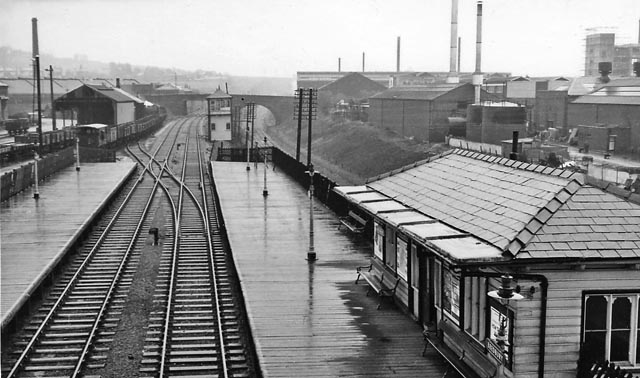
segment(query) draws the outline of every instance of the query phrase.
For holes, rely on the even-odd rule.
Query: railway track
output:
[[[242,298],[223,234],[220,229],[210,179],[203,156],[207,154],[198,133],[203,117],[179,119],[145,148],[141,144],[130,146],[129,151],[143,168],[139,176],[129,182],[126,192],[106,215],[110,221],[99,224],[22,330],[12,338],[11,347],[3,346],[2,377],[150,376],[260,377],[246,321]],[[152,238],[146,232],[154,228],[162,228],[159,246],[150,246]],[[142,311],[140,303],[148,303]]]
[[[170,175],[173,183],[181,188],[177,196],[180,216],[179,225],[179,244],[175,254],[163,256],[163,272],[157,286],[156,295],[163,308],[151,317],[145,349],[142,372],[154,376],[248,377],[257,375],[251,365],[251,354],[246,330],[242,330],[242,308],[230,279],[226,249],[218,225],[213,197],[206,189],[205,165],[202,158],[203,152],[197,132],[199,126],[191,126],[188,133],[176,143],[182,146],[180,171]]]
[[[120,306],[130,287],[130,277],[145,241],[140,232],[147,227],[149,220],[146,216],[154,201],[153,194],[158,186],[156,182],[136,180],[109,222],[98,236],[90,239],[80,257],[75,259],[62,279],[50,292],[49,297],[24,329],[24,334],[13,344],[17,347],[9,356],[11,367],[4,377],[59,376],[75,377],[81,375],[83,370],[99,367],[107,352],[110,339],[113,334],[112,329],[119,320]]]

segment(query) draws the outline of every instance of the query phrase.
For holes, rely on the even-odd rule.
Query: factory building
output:
[[[428,86],[397,87],[389,89],[370,98],[369,121],[374,126],[392,130],[404,137],[434,143],[444,142],[446,137],[449,133],[449,118],[454,117],[464,117],[468,106],[474,102],[474,87],[471,83],[453,84],[436,84]]]

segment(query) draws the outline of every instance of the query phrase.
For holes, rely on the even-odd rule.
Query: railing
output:
[[[276,147],[262,147],[264,148],[250,149],[256,153],[250,153],[250,162],[261,162],[265,152],[268,154],[268,160],[273,162],[276,166],[290,176],[304,187],[308,189],[310,182],[310,176],[308,172],[308,167],[302,162],[298,161],[293,157]],[[334,181],[320,173],[316,172],[313,176],[314,194],[318,199],[340,215],[346,215],[347,204],[345,200],[331,190],[337,185]],[[242,162],[247,160],[247,150],[244,148],[223,148],[218,150],[217,161],[227,161]]]

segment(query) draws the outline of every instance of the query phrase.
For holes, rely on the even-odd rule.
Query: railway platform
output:
[[[357,266],[368,265],[372,250],[372,243],[360,236],[339,229],[339,222],[335,214],[316,199],[309,199],[305,190],[285,173],[269,168],[267,172],[267,196],[263,197],[263,164],[247,172],[245,163],[213,162],[214,178],[233,255],[241,284],[262,373],[266,377],[390,377],[441,377],[447,370],[447,365],[432,347],[422,356],[424,344],[421,327],[393,305],[386,303],[377,311],[378,299],[374,296],[366,296],[366,285],[355,283]],[[306,260],[311,246],[318,259],[314,263]]]
[[[89,163],[83,164],[80,171],[76,171],[74,166],[67,168],[48,178],[39,185],[39,200],[33,199],[33,187],[15,195],[0,205],[1,216],[0,221],[0,263],[1,267],[0,290],[0,316],[3,330],[42,281],[82,233],[84,229],[108,202],[110,198],[125,181],[128,176],[134,173],[135,165],[131,160],[115,163]]]

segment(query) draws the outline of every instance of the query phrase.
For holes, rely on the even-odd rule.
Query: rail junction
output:
[[[368,259],[371,244],[339,227],[339,219],[272,163],[257,162],[247,171],[244,163],[209,162],[212,146],[199,134],[204,117],[188,117],[174,120],[150,139],[129,145],[127,152],[138,166],[89,231],[70,249],[67,263],[43,281],[40,294],[33,297],[9,328],[3,330],[2,377],[212,377],[387,376],[393,372],[402,376],[443,375],[447,365],[433,353],[422,357],[423,342],[420,327],[391,306],[376,311],[377,299],[365,296],[365,287],[353,283],[354,268]],[[314,238],[319,259],[311,265],[304,257]],[[269,196],[263,196],[264,174],[269,174]]]

